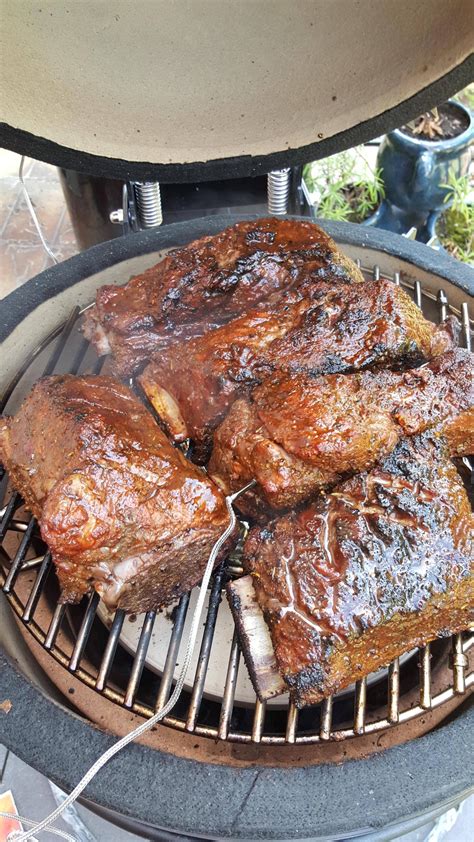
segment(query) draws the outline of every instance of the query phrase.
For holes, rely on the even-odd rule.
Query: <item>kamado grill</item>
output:
[[[236,781],[247,792],[251,782],[259,780],[257,818],[259,832],[284,837],[267,813],[266,799],[275,797],[273,788],[301,785],[300,799],[306,799],[311,788],[340,775],[340,766],[371,779],[369,801],[380,818],[380,804],[393,773],[417,791],[410,813],[441,806],[465,792],[470,785],[467,759],[461,744],[467,739],[467,699],[474,677],[469,666],[472,636],[460,634],[404,656],[385,670],[319,705],[299,711],[280,698],[264,706],[253,696],[222,590],[225,580],[240,574],[238,550],[215,572],[198,650],[182,699],[163,725],[144,738],[144,747],[135,748],[91,784],[89,799],[105,807],[147,823],[153,814],[158,825],[191,831],[191,815],[186,826],[174,795],[169,799],[168,786],[179,787],[182,798],[200,771],[219,781],[218,790],[223,796],[219,771],[225,775],[231,801],[222,815],[206,815],[200,833],[216,837],[231,832],[230,819]],[[6,613],[7,649],[23,670],[5,660],[5,694],[15,704],[3,723],[7,741],[49,775],[71,788],[84,751],[90,757],[111,740],[101,729],[121,735],[142,717],[149,717],[170,693],[192,595],[183,597],[171,613],[124,618],[122,611],[110,617],[95,596],[79,606],[59,606],[57,583],[34,521],[22,510],[20,498],[6,490],[2,518],[4,591],[13,612]],[[136,235],[91,250],[29,282],[29,297],[14,293],[7,317],[5,410],[13,413],[32,383],[44,372],[98,372],[103,364],[77,329],[95,289],[111,276],[119,283],[156,261],[162,251],[223,227],[230,220],[217,217]],[[469,345],[468,273],[456,264],[415,243],[380,232],[367,233],[350,224],[326,224],[326,228],[362,266],[366,276],[387,277],[409,290],[429,318],[439,320],[452,311],[463,320],[462,344]],[[118,762],[128,790],[128,768],[146,777],[155,797],[144,814],[123,799],[117,777]],[[375,821],[361,816],[357,827],[341,811],[334,834],[364,829]],[[426,786],[426,750],[432,761],[439,751],[445,759]],[[24,675],[34,679],[31,661],[47,680],[46,698]],[[407,815],[406,803],[391,806],[383,822]],[[254,836],[258,828],[243,830],[234,811],[232,834]],[[71,744],[76,744],[81,730],[81,749],[71,768]],[[18,369],[18,342],[25,343],[22,366]],[[25,729],[33,703],[36,727]],[[323,818],[318,836],[331,835]],[[70,711],[71,707],[86,719],[80,721]],[[344,783],[345,798],[351,798],[350,787]],[[459,755],[451,748],[460,738]],[[455,766],[447,777],[444,764]],[[57,743],[58,726],[63,738]]]
[[[321,703],[299,710],[284,695],[262,704],[254,694],[223,587],[241,574],[240,542],[213,573],[202,627],[181,698],[165,720],[119,754],[89,785],[82,801],[113,822],[150,838],[391,839],[437,815],[465,797],[472,786],[472,710],[468,703],[474,679],[472,668],[473,635],[466,631],[405,654],[387,666]],[[198,588],[164,611],[137,615],[108,612],[96,594],[75,605],[61,605],[51,558],[32,519],[4,474],[0,487],[0,570],[4,596],[1,603],[4,652],[1,656],[2,742],[69,792],[94,760],[119,737],[152,716],[170,697],[184,650]],[[61,104],[54,137],[50,137],[25,85],[34,64],[22,64],[0,139],[4,145],[72,169],[127,181],[136,223],[130,225],[130,202],[123,207],[128,227],[146,227],[134,185],[147,181],[159,197],[158,182],[198,182],[212,178],[249,176],[269,172],[269,199],[280,214],[289,210],[289,168],[356,143],[402,122],[462,86],[470,75],[459,27],[468,4],[458,3],[445,14],[442,3],[421,4],[411,23],[419,30],[431,21],[431,38],[445,25],[445,48],[425,80],[422,56],[389,95],[382,79],[376,111],[359,95],[353,113],[331,114],[320,140],[301,137],[269,148],[269,140],[221,137],[223,154],[205,154],[196,139],[191,151],[156,146],[156,161],[150,139],[156,121],[141,122],[139,107],[122,140],[110,134],[113,109],[106,112],[109,122],[75,146],[68,135],[67,101]],[[223,229],[248,215],[228,212],[131,234],[96,246],[32,279],[2,302],[2,412],[13,415],[37,378],[51,373],[100,373],[106,363],[78,330],[99,286],[124,283],[158,261],[168,250]],[[385,232],[347,224],[320,222],[367,278],[389,280],[407,290],[427,318],[438,323],[452,313],[462,322],[460,345],[470,349],[472,321],[469,308],[474,285],[470,269],[416,242]],[[50,24],[29,8],[31,27],[21,30],[25,45],[34,43],[45,63],[52,37],[59,38],[58,55],[64,58],[70,45],[64,10],[43,3]],[[95,9],[92,41],[113,18],[118,34],[112,50],[116,61],[124,42],[120,21],[132,22],[127,4],[114,4],[114,12]],[[410,58],[410,29],[405,20],[410,4],[388,4],[393,15],[385,35],[401,26],[400,50]],[[289,40],[307,37],[317,19],[307,3],[291,5],[300,15],[287,32]],[[377,5],[363,4],[358,13],[371,27],[385,23]],[[222,86],[235,91],[231,72],[240,64],[232,47]],[[18,13],[14,3],[7,7],[11,35],[18,31]],[[56,78],[74,91],[71,62]],[[327,5],[320,3],[320,35],[328,35]],[[330,100],[336,102],[345,78],[336,60],[336,92]],[[473,466],[466,457],[458,467],[468,484]],[[163,9],[163,31],[169,34],[174,12]],[[271,63],[272,47],[263,36],[257,44]],[[272,32],[285,24],[284,4],[277,4],[282,17],[272,21]],[[73,7],[69,14],[83,34],[84,22]],[[131,74],[145,81],[141,57]],[[213,17],[203,3],[201,27]],[[163,136],[176,129],[168,113]],[[134,87],[123,82],[123,102]],[[222,28],[221,12],[215,14],[214,25]],[[193,40],[189,67],[197,59]],[[142,95],[152,96],[147,80]],[[147,124],[145,141],[137,134]],[[420,39],[419,51],[431,49]]]

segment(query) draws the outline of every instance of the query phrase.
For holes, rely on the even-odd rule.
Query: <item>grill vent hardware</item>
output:
[[[212,739],[268,745],[315,744],[383,731],[447,705],[474,685],[474,673],[468,673],[468,653],[474,640],[474,635],[458,634],[448,640],[438,641],[390,664],[381,679],[371,676],[319,705],[299,711],[289,702],[280,709],[256,701],[251,707],[235,700],[238,672],[244,669],[236,633],[228,647],[227,669],[220,678],[222,690],[218,701],[206,697],[206,681],[213,646],[221,644],[215,637],[216,622],[223,605],[221,592],[227,579],[241,574],[236,553],[212,575],[208,611],[202,633],[193,685],[163,722],[166,726]],[[23,511],[19,494],[8,492],[7,477],[0,473],[0,489],[4,503],[0,513],[0,577],[10,606],[36,640],[62,667],[112,703],[149,719],[170,697],[176,676],[190,596],[184,595],[174,610],[172,629],[164,656],[164,666],[159,679],[148,667],[147,656],[156,619],[155,611],[140,618],[142,624],[135,652],[131,655],[122,648],[121,637],[125,617],[118,610],[107,628],[98,615],[99,598],[95,593],[78,606],[61,606],[50,555],[40,540],[36,522]],[[34,380],[46,373],[99,373],[103,364],[76,329],[82,313],[76,307],[66,322],[54,332],[28,357],[6,390],[1,407],[13,412]],[[419,305],[423,305],[428,318],[444,318],[448,311],[457,313],[463,325],[462,344],[470,348],[470,324],[467,303],[459,313],[451,307],[444,291],[435,296],[430,290],[402,281]],[[398,271],[390,278],[376,266],[362,269],[368,277],[388,277],[398,285],[401,281]],[[466,469],[473,469],[468,460],[464,460]]]

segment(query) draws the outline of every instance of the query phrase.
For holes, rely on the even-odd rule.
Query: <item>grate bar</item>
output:
[[[414,281],[414,298],[415,302],[420,309],[422,309],[422,290],[421,285],[419,280]]]
[[[134,700],[142,674],[149,645],[156,617],[156,611],[150,611],[146,613],[139,640],[129,680],[126,691],[124,702],[125,706],[131,708],[133,704]]]
[[[238,577],[243,575],[244,571],[242,566],[236,563],[228,564],[226,568],[228,575],[234,578]]]
[[[21,366],[7,387],[0,400],[0,412],[3,412],[6,405],[14,390],[27,370],[31,363],[48,344],[58,338],[46,365],[42,376],[46,376],[52,373],[59,359],[74,325],[80,312],[79,307],[75,307],[65,323],[52,331],[39,346],[35,348]]]
[[[21,569],[22,572],[33,569],[41,565],[44,558],[44,554],[36,556],[24,562]]]
[[[356,682],[355,703],[354,726],[353,730],[355,734],[363,734],[365,730],[366,702],[367,679],[365,677]]]
[[[32,518],[29,523],[27,528],[21,540],[20,544],[11,564],[9,572],[6,578],[3,590],[4,594],[9,594],[17,577],[29,547],[32,535],[36,524],[36,519]]]
[[[331,696],[322,701],[321,711],[320,740],[326,741],[330,739],[332,728],[333,697]]]
[[[83,654],[84,649],[86,645],[95,616],[99,600],[99,596],[95,591],[91,596],[89,600],[71,657],[69,663],[69,670],[74,673],[78,667]]]
[[[41,592],[47,577],[51,569],[51,555],[49,551],[43,557],[41,565],[30,593],[22,617],[23,621],[26,623],[30,622],[35,612]]]
[[[252,728],[251,739],[252,743],[260,743],[262,738],[266,709],[266,702],[262,702],[257,698],[256,700],[254,716]]]
[[[7,530],[13,532],[22,533],[26,532],[27,528],[28,528],[29,522],[27,522],[15,519],[12,519],[8,525]],[[0,512],[0,518],[2,518],[6,511],[6,506]],[[40,559],[44,558],[41,555]]]
[[[106,360],[106,355],[99,357],[97,361],[94,365],[92,370],[92,374],[97,375],[99,375],[101,372]]]
[[[394,283],[398,286],[400,286],[400,273],[401,272],[398,271],[394,272],[393,279]]]
[[[6,533],[9,528],[9,524],[12,517],[16,509],[21,503],[21,498],[18,493],[14,492],[11,497],[8,503],[5,507],[3,511],[4,512],[2,518],[0,522],[0,543],[4,538]]]
[[[45,638],[44,647],[47,650],[51,650],[54,646],[66,609],[66,604],[62,603],[58,603],[55,609]]]
[[[286,734],[285,738],[288,743],[295,743],[298,723],[298,717],[299,711],[292,699],[289,705],[288,712],[286,730]]]
[[[221,739],[226,739],[229,731],[233,707],[240,660],[240,651],[237,632],[235,629],[234,633],[229,658],[228,666],[218,729],[218,737]]]
[[[112,663],[114,658],[125,617],[125,613],[121,610],[117,610],[114,617],[109,633],[106,646],[99,670],[95,686],[98,691],[102,691],[106,684]]]
[[[222,564],[215,574],[213,585],[210,593],[208,611],[201,645],[192,693],[186,723],[186,729],[192,732],[195,727],[203,695],[205,679],[207,671],[212,643],[213,639],[218,608],[222,597],[222,585],[225,572],[225,568]]]
[[[88,340],[82,337],[80,345],[76,353],[72,363],[69,369],[69,373],[76,375],[78,372],[83,361],[89,346]]]
[[[470,351],[471,349],[471,333],[469,315],[468,307],[467,302],[463,302],[461,306],[461,314],[462,332],[464,344],[465,348]]]
[[[443,322],[447,318],[448,312],[448,299],[445,291],[442,289],[438,291],[437,299],[440,315],[440,321]]]
[[[373,278],[375,281],[379,281],[380,279],[380,266],[376,264],[373,267]]]
[[[460,633],[453,636],[452,642],[453,650],[452,657],[453,679],[454,692],[457,694],[461,694],[465,693],[466,687],[465,670],[468,665],[468,660],[463,651],[463,647],[462,634]]]
[[[43,376],[48,376],[53,373],[58,363],[64,348],[80,313],[80,308],[77,306],[73,308],[58,337],[56,344],[45,368],[43,372]]]
[[[420,704],[423,709],[431,709],[432,705],[431,688],[431,659],[430,644],[427,644],[426,646],[420,649],[420,660],[419,664],[420,670]]]
[[[80,307],[74,307],[59,334],[53,350],[43,371],[43,376],[48,376],[54,371],[80,312]],[[11,565],[3,590],[8,595],[15,581],[27,551],[36,523],[36,519],[32,517],[25,530],[23,539]],[[23,614],[23,619],[28,622],[36,606],[42,584],[47,574],[50,558],[45,562],[47,555],[43,563],[28,601]],[[14,511],[21,502],[21,496],[15,492],[10,499],[0,524],[0,541],[3,541],[6,532],[9,527],[9,521]],[[21,375],[26,368],[22,368],[7,390],[2,400],[2,410],[6,404]]]
[[[397,658],[389,665],[388,672],[388,720],[392,723],[398,723],[399,719],[399,684],[400,670],[399,659]]]
[[[179,602],[177,609],[167,653],[156,704],[156,710],[160,709],[167,701],[170,691],[177,662],[178,655],[189,604],[190,595],[189,593],[182,596]]]

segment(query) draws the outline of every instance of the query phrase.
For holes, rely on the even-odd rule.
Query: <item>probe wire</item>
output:
[[[24,180],[23,171],[25,159],[24,154],[21,158],[19,170],[19,178],[23,191],[25,200],[43,247],[54,264],[58,264],[59,261],[49,246],[44,236],[34,207],[30,197]]]
[[[235,499],[255,485],[255,480],[251,482],[232,495],[226,496],[225,500],[229,515],[230,521],[228,526],[215,543],[210,553],[202,580],[199,595],[193,615],[189,636],[187,641],[184,659],[174,690],[167,703],[163,706],[149,719],[111,746],[98,758],[63,802],[56,809],[40,822],[32,822],[20,816],[14,816],[0,812],[0,815],[19,820],[32,826],[27,832],[13,831],[7,836],[7,842],[26,842],[33,838],[33,834],[45,830],[50,831],[68,840],[75,842],[74,838],[50,826],[54,821],[76,800],[89,783],[107,762],[130,743],[139,737],[161,720],[171,711],[180,697],[195,646],[205,598],[211,575],[218,555],[224,544],[234,531],[237,521],[232,505]]]

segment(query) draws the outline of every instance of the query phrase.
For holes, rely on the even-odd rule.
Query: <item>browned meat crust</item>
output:
[[[284,509],[302,502],[315,493],[339,483],[342,478],[370,468],[391,452],[402,435],[412,435],[434,426],[447,437],[452,455],[473,453],[474,435],[474,418],[473,353],[458,348],[439,356],[419,368],[404,372],[381,370],[344,375],[337,374],[313,378],[300,374],[269,379],[252,391],[251,399],[235,401],[225,420],[215,432],[213,451],[208,472],[227,493],[238,489],[254,478],[259,486],[239,499],[239,508],[249,514],[254,514],[261,497],[273,508]]]
[[[281,294],[298,284],[301,278],[309,272],[327,279],[363,281],[363,276],[353,262],[340,253],[334,241],[319,228],[309,221],[270,218],[240,223],[215,236],[205,237],[170,253],[159,263],[121,287],[107,285],[98,290],[95,305],[86,315],[85,332],[101,354],[112,351],[118,372],[127,375],[136,371],[155,353],[181,340],[201,335],[248,311],[259,302],[276,294]]]
[[[453,464],[442,452],[441,443],[426,435],[403,440],[379,468],[355,477],[308,508],[252,530],[245,545],[245,565],[252,574],[256,595],[271,633],[278,668],[299,707],[320,700],[390,662],[395,657],[438,636],[452,634],[467,627],[473,615],[474,594],[473,557],[473,519],[466,493]]]
[[[129,389],[110,377],[75,377],[67,375],[45,378],[37,383],[15,417],[2,420],[0,431],[0,457],[10,474],[12,483],[22,494],[28,507],[40,521],[41,533],[51,551],[61,583],[64,601],[76,601],[93,588],[101,594],[108,606],[134,612],[155,609],[173,600],[200,580],[212,545],[229,521],[223,496],[210,480],[171,446],[150,415]]]
[[[257,382],[254,366],[260,354],[274,339],[290,329],[298,319],[301,309],[307,302],[300,302],[281,311],[272,309],[255,311],[201,337],[169,348],[150,362],[137,380],[163,422],[168,433],[176,442],[191,438],[198,449],[197,458],[205,462],[211,442],[212,432],[237,396],[248,389],[251,384]]]
[[[453,322],[438,329],[425,319],[406,293],[389,281],[368,281],[361,285],[333,284],[311,280],[287,295],[285,299],[272,306],[267,305],[197,339],[175,345],[155,357],[138,379],[172,437],[179,441],[190,437],[197,447],[196,459],[204,461],[209,454],[212,432],[236,398],[248,392],[251,387],[277,372],[306,372],[312,375],[356,370],[379,365],[399,366],[418,363],[431,356],[432,348],[450,347]]]

